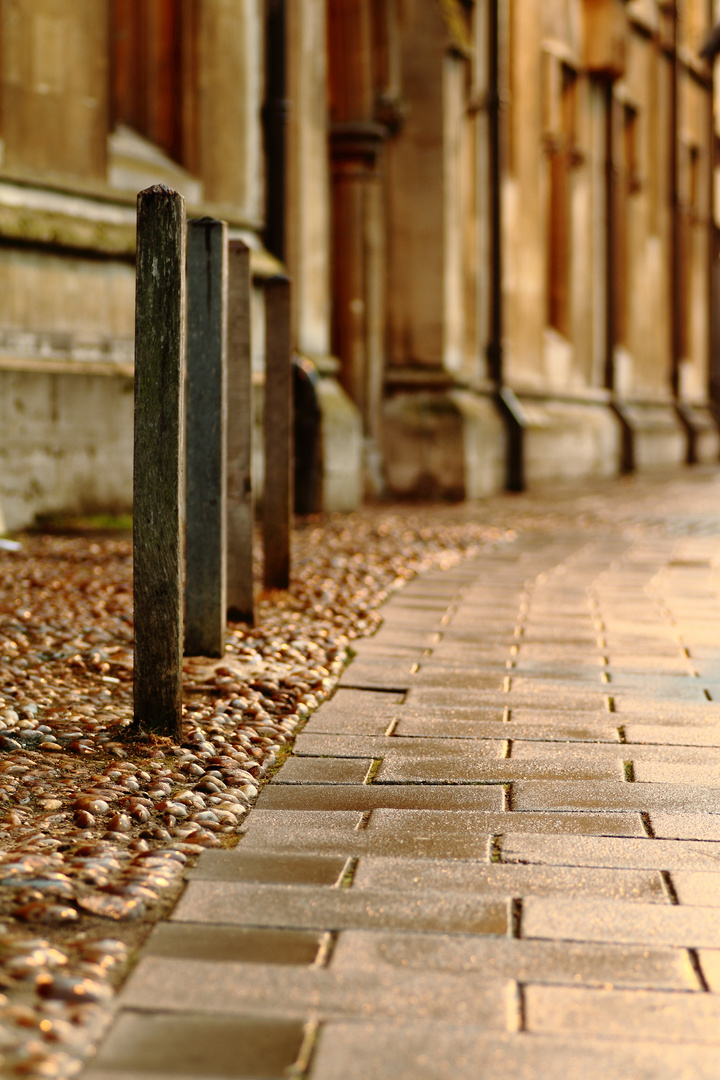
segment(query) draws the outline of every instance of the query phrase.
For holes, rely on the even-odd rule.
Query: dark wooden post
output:
[[[182,664],[181,476],[183,432],[183,385],[185,346],[185,209],[183,196],[159,184],[140,193],[137,202],[137,233],[133,545],[135,653],[134,662],[134,723],[137,728],[181,740]]]
[[[227,544],[226,537],[226,428],[227,406],[226,390],[227,288],[227,226],[225,222],[205,218],[188,222],[188,293],[186,519],[185,654],[222,657],[225,649]]]
[[[263,508],[264,580],[265,588],[288,589],[290,573],[290,545],[292,490],[292,418],[293,414],[290,330],[290,282],[286,277],[279,275],[268,279],[265,290],[266,320],[266,368],[264,422],[265,472]]]
[[[227,590],[228,619],[254,624],[253,571],[253,546],[254,504],[252,482],[252,442],[253,420],[251,347],[251,302],[250,253],[246,244],[238,239],[229,242],[228,267],[228,328],[227,343],[228,389],[227,472],[227,556],[228,569]]]

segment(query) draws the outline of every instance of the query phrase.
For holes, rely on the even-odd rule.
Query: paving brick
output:
[[[410,666],[421,659],[426,651],[423,647],[416,645],[389,645],[372,638],[353,640],[353,651],[359,659],[364,660],[379,658],[386,660],[391,657],[396,658],[401,661],[407,660]]]
[[[149,1072],[139,1069],[128,1070],[124,1069],[114,1069],[111,1062],[108,1066],[85,1068],[82,1073],[84,1080],[162,1080],[167,1080],[168,1073]],[[193,1080],[218,1080],[217,1076],[203,1070],[198,1073],[184,1074],[193,1076]]]
[[[448,695],[443,699],[431,705],[426,702],[420,707],[413,700],[412,695],[408,693],[407,701],[392,715],[400,720],[478,724],[506,722],[529,729],[530,733],[527,737],[533,737],[532,729],[556,729],[561,738],[563,728],[592,732],[594,738],[604,738],[594,733],[612,730],[612,741],[620,741],[617,732],[619,721],[609,714],[605,704],[591,709],[576,709],[562,706],[556,702],[554,706],[532,707],[512,702],[507,694],[497,695],[495,700],[478,704],[463,700],[462,695]],[[406,730],[397,730],[397,734],[411,734]]]
[[[615,712],[622,717],[621,723],[627,718],[637,724],[642,723],[642,717],[647,717],[648,721],[654,725],[667,724],[676,728],[685,721],[691,726],[699,726],[705,724],[716,728],[720,723],[720,702],[700,701],[670,701],[666,699],[650,699],[643,695],[634,695],[626,693],[620,693],[614,698]],[[612,693],[612,682],[607,689]]]
[[[720,907],[720,873],[697,871],[673,871],[671,880],[679,904],[709,907]]]
[[[429,832],[440,838],[454,835],[471,837],[478,831],[493,833],[515,832],[552,833],[578,832],[603,835],[609,829],[615,832],[619,826],[623,831],[623,835],[642,836],[642,821],[637,815],[626,815],[622,822],[617,822],[616,815],[570,814],[542,814],[488,813],[474,811],[390,810],[378,808],[371,816],[366,829],[370,835],[400,836],[404,834],[413,835],[419,832]]]
[[[513,807],[519,810],[586,810],[625,811],[630,810],[676,812],[696,812],[720,814],[720,789],[681,784],[657,784],[615,783],[611,781],[586,781],[582,783],[557,781],[550,784],[532,780],[518,781],[513,788]]]
[[[620,780],[624,774],[624,764],[620,754],[616,759],[588,761],[582,759],[565,761],[548,758],[497,760],[473,760],[471,753],[451,757],[420,758],[403,753],[387,753],[374,777],[373,783],[451,783],[506,782],[521,780],[563,781]]]
[[[335,711],[328,711],[334,702],[334,698],[329,702],[324,704],[317,712],[313,713],[303,730],[304,732],[333,733],[384,736],[389,724],[396,716],[394,711],[385,711],[371,712],[366,715],[360,707],[353,714]],[[365,691],[352,691],[346,690],[345,693],[361,693]]]
[[[664,870],[720,870],[720,844],[712,841],[686,841],[588,836],[555,836],[524,834],[509,834],[503,837],[501,847],[503,860],[509,862],[538,863],[550,865],[642,868]]]
[[[412,677],[410,684],[411,688],[428,689],[432,691],[447,690],[457,693],[472,694],[479,692],[503,693],[503,683],[506,673],[505,668],[497,664],[488,666],[484,671],[476,664],[469,668],[445,667],[436,663],[422,662],[417,672]]]
[[[602,730],[611,725],[614,732],[613,739],[618,739],[617,729],[618,721],[608,713],[605,698],[606,687],[601,684],[603,692],[599,701],[593,708],[583,709],[556,702],[552,705],[530,707],[521,703],[507,702],[510,712],[510,718],[512,723],[529,727],[542,726],[546,727],[550,725],[561,733],[563,726],[592,730]]]
[[[412,713],[407,706],[394,711],[393,717],[397,719],[394,738],[405,736],[444,739],[511,739],[540,741],[551,740],[564,744],[569,742],[590,743],[604,742],[616,745],[620,742],[617,727],[608,723],[588,723],[559,721],[551,725],[545,715],[535,723],[522,723],[512,712],[510,722],[503,722],[500,715],[497,720],[489,719],[478,720],[463,718],[432,719]]]
[[[715,994],[720,994],[720,951],[702,949],[698,951],[698,957],[701,969],[710,991]]]
[[[352,717],[358,710],[364,713],[382,712],[388,708],[393,708],[401,704],[403,700],[403,694],[393,692],[372,690],[360,691],[339,687],[335,691],[331,699],[323,704],[320,709],[324,713],[333,712],[344,713]]]
[[[517,681],[527,685],[529,679],[536,681],[541,688],[546,689],[547,682],[561,681],[575,688],[582,687],[591,692],[601,688],[600,668],[595,657],[590,662],[585,658],[574,660],[570,657],[566,657],[563,662],[551,663],[547,661],[533,663],[524,658],[521,652],[512,668],[506,672],[513,678],[513,689]]]
[[[323,704],[320,709],[311,716],[304,731],[333,731],[383,734],[394,715],[394,711],[402,702],[404,694],[370,690],[353,690],[338,687],[331,699]]]
[[[681,675],[650,673],[636,675],[613,671],[611,685],[613,694],[636,696],[641,693],[647,707],[649,701],[655,698],[662,700],[663,704],[670,702],[695,703],[699,705],[708,704],[700,681],[690,676],[689,671]]]
[[[411,859],[364,856],[359,859],[353,881],[353,889],[376,888],[411,890],[428,889],[433,891],[458,889],[481,894],[521,897],[535,895],[592,896],[648,903],[669,904],[670,899],[658,871],[617,870],[574,867],[551,867],[449,860]]]
[[[541,667],[544,664],[564,664],[566,667],[575,663],[584,663],[597,673],[599,669],[598,656],[598,649],[594,639],[585,646],[570,646],[563,644],[534,643],[522,640],[519,647],[518,663]]]
[[[526,625],[525,631],[519,641],[521,648],[527,644],[536,644],[551,645],[575,648],[582,647],[591,648],[596,645],[597,633],[591,626],[587,627],[576,625],[570,629],[566,629],[561,626],[557,627],[550,625],[540,626],[536,624]]]
[[[654,673],[687,675],[690,668],[689,660],[682,654],[674,655],[669,649],[667,653],[659,654],[652,652],[634,652],[627,650],[612,651],[606,650],[612,671],[635,674]]]
[[[104,1068],[94,1067],[83,1069],[82,1080],[159,1080],[159,1072],[147,1072],[136,1068],[129,1072],[125,1069],[113,1069],[111,1065]],[[186,1080],[190,1076],[195,1080],[218,1080],[217,1076],[210,1076],[201,1065],[199,1072],[181,1072],[172,1069],[161,1074],[163,1080]],[[261,1080],[256,1075],[254,1080]],[[241,1080],[247,1080],[246,1076]]]
[[[364,828],[359,831],[308,825],[290,826],[279,820],[276,828],[257,828],[248,833],[242,844],[242,850],[294,853],[361,855],[391,855],[409,859],[467,859],[485,862],[488,858],[490,835],[498,832],[501,823],[489,816],[485,823],[478,821],[473,829],[462,827],[447,828],[441,833],[431,833],[418,822],[407,826],[400,833],[392,829],[374,832]],[[541,827],[542,823],[531,823],[523,820],[520,814],[507,814],[516,821],[518,828]],[[550,821],[547,827],[556,828],[558,823]],[[490,830],[486,834],[480,829],[484,824]],[[295,811],[278,811],[284,816]],[[579,822],[578,827],[586,827],[584,822]],[[262,811],[267,814],[273,811]]]
[[[699,991],[698,980],[687,952],[680,949],[601,945],[594,944],[519,940],[511,938],[483,938],[478,936],[358,931],[343,931],[332,954],[331,966],[335,972],[364,970],[375,972],[377,978],[384,980],[389,970],[411,970],[473,973],[481,978],[513,978],[520,982],[535,982],[595,986],[611,985],[622,987]]]
[[[220,1015],[211,1016],[197,1011],[197,1002],[189,1000],[186,1012],[166,1015],[156,1013],[142,1014],[128,1010],[121,1011],[93,1066],[93,1073],[100,1074],[104,1070],[115,1076],[121,1071],[151,1075],[208,1076],[234,1078],[258,1077],[276,1080],[296,1061],[304,1036],[303,1023],[297,1019],[226,1016],[219,1008]]]
[[[361,708],[352,714],[325,711],[333,702],[329,701],[320,708],[310,718],[302,730],[308,732],[368,735],[383,735],[388,728],[390,721],[395,719],[395,711],[381,711],[365,714]],[[346,690],[347,693],[363,693],[363,690]]]
[[[224,881],[191,880],[172,916],[173,921],[227,924],[237,926],[273,926],[300,929],[338,930],[351,927],[424,930],[434,932],[460,932],[478,934],[504,934],[508,926],[507,902],[502,898],[479,899],[457,892],[407,896],[388,890],[359,890],[298,885],[294,886]]]
[[[383,617],[383,630],[397,626],[407,626],[415,630],[429,626],[433,626],[443,619],[452,603],[452,598],[434,598],[429,605],[421,605],[420,609],[416,610],[417,605],[412,604],[412,594],[404,590],[394,598],[399,602],[386,605],[382,613]],[[404,597],[406,602],[402,603]]]
[[[349,783],[362,784],[372,764],[372,758],[298,757],[289,757],[274,778],[275,784],[345,784]]]
[[[643,1040],[570,1039],[523,1034],[501,1036],[482,1033],[474,1028],[435,1024],[400,1026],[360,1023],[328,1024],[321,1032],[311,1071],[311,1080],[368,1080],[470,1080],[529,1080],[547,1080],[560,1075],[565,1080],[686,1080],[717,1080],[717,1052],[714,1047],[659,1045]]]
[[[440,664],[450,667],[472,667],[476,665],[487,666],[493,664],[497,667],[503,667],[509,655],[510,635],[506,635],[501,642],[490,642],[485,638],[479,641],[477,637],[468,642],[456,640],[451,630],[444,629],[442,640],[432,646],[430,661],[435,664]]]
[[[341,855],[330,856],[298,854],[283,854],[249,851],[242,845],[236,849],[226,850],[204,850],[195,866],[187,872],[188,879],[239,880],[253,882],[331,886],[336,884],[344,871],[348,857]]]
[[[457,810],[502,810],[504,790],[498,785],[432,785],[318,784],[288,785],[272,783],[262,789],[256,805],[258,809],[354,810],[363,811],[375,808]]]
[[[121,1000],[126,1009],[155,1010],[161,995],[167,1011],[180,1012],[193,1008],[207,1015],[219,1010],[225,1014],[263,1014],[267,1016],[313,1016],[322,1019],[357,1014],[370,1019],[376,1017],[390,1023],[412,1018],[427,1021],[440,1020],[472,1023],[480,1029],[503,1031],[507,1026],[508,1009],[512,998],[512,986],[508,980],[494,979],[481,980],[464,974],[407,972],[390,970],[382,981],[365,971],[334,972],[332,968],[307,968],[233,964],[215,964],[194,960],[174,960],[150,957],[138,964],[123,990]]]
[[[566,900],[555,898],[531,897],[523,903],[522,924],[522,936],[529,938],[555,939],[695,948],[720,948],[720,922],[716,908],[707,908],[652,904],[633,904],[622,901],[583,899]]]
[[[541,986],[527,986],[525,993],[525,1012],[528,1031],[542,1033],[571,1033],[607,1038],[623,1038],[631,1030],[634,1037],[669,1042],[720,1044],[720,998],[707,994],[693,994],[668,992],[613,990]]]
[[[408,606],[401,603],[393,603],[386,606],[383,612],[383,629],[399,627],[408,627],[415,631],[421,628],[432,627],[436,626],[446,613],[450,603],[445,601],[440,604],[432,604],[428,607],[423,605],[419,610],[408,610]],[[402,599],[398,594],[397,600]]]
[[[648,724],[624,724],[624,734],[627,743],[647,743],[651,744],[720,747],[720,726],[695,727],[688,725],[681,726],[661,725]]]
[[[430,710],[447,709],[459,706],[472,709],[478,706],[503,704],[513,707],[529,707],[562,710],[586,710],[601,713],[605,711],[605,699],[608,688],[599,682],[597,692],[592,692],[580,688],[576,689],[560,681],[548,686],[540,686],[536,680],[513,679],[510,692],[502,692],[502,683],[497,690],[461,690],[456,693],[450,687],[440,688],[414,686],[408,691],[407,704],[415,710]]]
[[[362,821],[362,813],[355,811],[333,810],[308,810],[276,812],[256,809],[245,820],[244,835],[248,838],[257,833],[286,833],[290,835],[300,832],[303,828],[324,830],[337,834],[351,832],[355,830]]]
[[[339,681],[339,688],[360,690],[377,689],[386,692],[405,693],[414,682],[414,677],[410,672],[410,664],[397,665],[397,663],[379,664],[374,661],[355,661],[344,670]]]
[[[407,586],[393,598],[392,611],[397,612],[419,610],[423,612],[428,612],[438,611],[440,615],[444,614],[458,593],[457,589],[429,589],[417,590]]]
[[[619,747],[617,743],[608,742],[591,744],[587,743],[512,739],[510,755],[512,759],[522,759],[544,757],[568,760],[583,760],[592,761],[619,758],[636,763],[650,763],[665,768],[683,768],[687,765],[711,767],[709,763],[716,762],[715,768],[720,770],[720,748],[697,746],[628,745]],[[656,777],[635,768],[635,780],[655,781]],[[689,774],[684,780],[688,783],[693,782]],[[677,782],[668,775],[666,779],[670,782]]]
[[[656,837],[660,838],[716,841],[720,841],[720,816],[713,814],[669,814],[652,811],[649,816],[651,827]]]
[[[392,625],[387,621],[373,638],[389,646],[419,647],[423,649],[430,648],[436,643],[437,633],[445,628],[441,626],[434,626],[430,628],[408,625],[402,626]],[[387,608],[383,614],[387,615]]]
[[[244,839],[238,850],[249,851],[359,855],[366,854],[419,858],[437,858],[487,860],[490,835],[516,830],[535,833],[565,833],[572,829],[582,833],[605,834],[614,830],[629,835],[642,836],[642,822],[637,816],[583,814],[573,815],[496,813],[479,811],[433,811],[380,809],[373,810],[365,829],[357,829],[363,819],[360,813],[281,810],[256,810],[250,815]]]
[[[677,762],[645,761],[633,755],[635,781],[642,783],[678,783],[686,785],[693,784],[707,787],[720,786],[720,763],[704,764],[689,762]]]
[[[279,820],[278,830],[256,829],[248,832],[241,846],[243,851],[270,852],[277,854],[307,853],[332,855],[357,856],[370,852],[379,855],[387,854],[411,857],[458,858],[473,858],[482,860],[487,857],[489,836],[480,834],[469,841],[465,838],[445,840],[431,837],[369,837],[366,830],[341,831],[320,826],[304,825],[292,827]],[[283,816],[294,811],[284,811]]]
[[[381,758],[389,754],[401,753],[413,757],[454,757],[459,751],[453,740],[437,739],[356,735],[307,733],[303,732],[296,739],[293,749],[294,754],[300,756],[328,756],[372,758]],[[474,740],[471,746],[463,747],[463,757],[470,755],[470,760],[498,760],[502,755],[504,744],[503,739]]]
[[[511,646],[518,642],[513,633],[515,617],[511,619],[503,618],[497,625],[492,618],[484,621],[481,639],[478,634],[478,626],[481,621],[474,611],[470,620],[463,619],[460,612],[455,614],[449,624],[440,628],[441,632],[433,643],[433,649],[440,648],[447,652],[456,649],[471,652],[475,650],[480,654],[485,650],[502,650],[500,658],[503,662]]]
[[[240,927],[162,922],[155,926],[144,948],[144,955],[181,959],[196,959],[221,963],[234,962],[291,965],[309,965],[315,961],[322,939],[321,932],[272,928]]]
[[[622,641],[636,642],[640,640],[651,641],[659,648],[665,648],[670,652],[678,652],[678,646],[672,639],[671,631],[667,624],[658,623],[655,613],[649,613],[645,619],[633,619],[620,617],[606,610],[603,615],[607,636]],[[638,578],[636,584],[640,584],[643,578]]]

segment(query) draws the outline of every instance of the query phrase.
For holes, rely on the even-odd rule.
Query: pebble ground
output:
[[[559,1074],[570,1080],[718,1080],[720,1064],[720,475],[694,470],[667,480],[633,480],[424,514],[430,528],[486,528],[473,557],[442,569],[431,565],[385,605],[377,633],[352,644],[357,657],[344,669],[334,695],[311,714],[287,758],[238,825],[242,838],[236,847],[203,849],[170,916],[157,925],[121,993],[114,1023],[86,1075],[87,1080],[146,1080],[172,1076],[357,1080],[543,1080]]]

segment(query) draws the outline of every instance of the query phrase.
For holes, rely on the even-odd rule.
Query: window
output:
[[[574,163],[577,115],[577,75],[573,68],[553,57],[548,57],[548,62],[555,69],[548,72],[550,79],[545,94],[552,97],[547,102],[546,140],[549,154],[548,217],[548,325],[566,337],[570,337],[571,311],[570,277],[571,273],[571,173]]]
[[[638,167],[638,113],[635,107],[625,102],[614,101],[615,112],[622,125],[622,141],[618,149],[615,171],[616,198],[615,221],[615,265],[614,269],[615,303],[615,339],[618,344],[627,344],[629,330],[630,258],[630,231],[632,216],[631,197],[641,189]]]
[[[679,320],[678,335],[679,356],[686,358],[692,354],[691,314],[693,309],[693,291],[695,280],[694,270],[696,266],[696,240],[700,218],[700,185],[702,173],[701,166],[702,161],[700,147],[692,143],[682,143],[679,149],[681,174],[680,181],[680,199],[678,233],[678,288],[679,292],[678,313]]]
[[[195,156],[194,94],[195,72],[194,44],[195,40],[196,0],[111,0],[111,113],[114,126],[125,124],[160,147],[171,158],[192,170]]]

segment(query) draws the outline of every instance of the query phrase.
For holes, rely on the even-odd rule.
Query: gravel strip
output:
[[[132,584],[130,539],[35,535],[20,536],[20,550],[0,550],[0,1070],[5,1075],[58,1078],[77,1074],[108,1023],[114,994],[149,927],[171,908],[181,886],[184,865],[205,847],[235,844],[240,824],[268,771],[279,765],[299,724],[332,690],[347,659],[351,639],[374,633],[381,620],[379,605],[408,579],[432,567],[448,567],[515,537],[500,526],[448,520],[448,516],[371,512],[311,519],[294,534],[294,575],[290,591],[259,597],[256,627],[230,626],[223,660],[189,659],[184,664],[184,740],[181,747],[164,738],[132,739]]]

